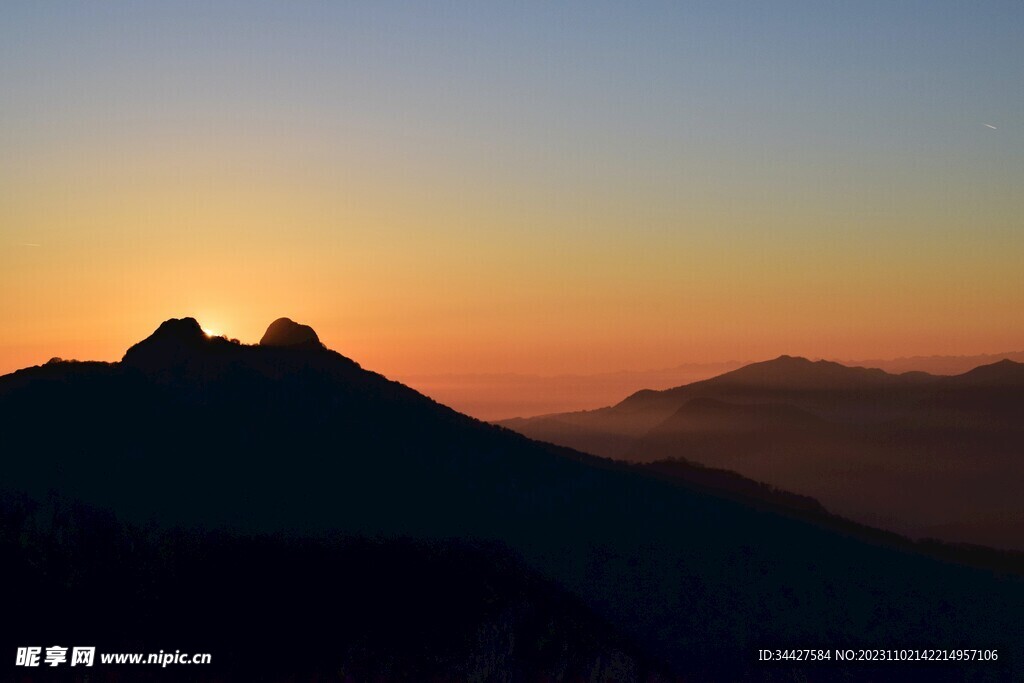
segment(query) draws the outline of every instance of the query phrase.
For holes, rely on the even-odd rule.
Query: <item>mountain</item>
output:
[[[533,416],[577,411],[597,406],[609,405],[642,389],[663,390],[714,377],[747,364],[735,361],[709,363],[689,363],[668,368],[583,374],[541,375],[502,373],[478,374],[404,374],[395,378],[431,397],[464,413],[489,421],[505,420],[517,416]],[[1007,359],[1024,363],[1024,351],[971,356],[919,356],[904,358],[854,361],[838,360],[838,364],[850,367],[876,368],[894,374],[923,372],[934,375],[961,374],[976,367]]]
[[[325,539],[244,535],[199,529],[163,530],[118,521],[110,512],[52,495],[41,501],[10,493],[0,497],[0,552],[6,580],[19,587],[5,598],[5,612],[18,618],[0,626],[0,641],[8,650],[32,644],[95,645],[99,652],[154,652],[159,647],[212,655],[209,667],[170,667],[159,680],[240,681],[346,680],[493,680],[511,677],[524,680],[672,680],[671,673],[644,656],[637,647],[573,596],[522,564],[505,549],[468,542],[345,537]],[[113,680],[111,667],[101,667],[97,653],[96,679]],[[144,668],[129,680],[152,680]]]
[[[690,399],[705,397],[733,403],[750,404],[777,402],[783,397],[794,406],[829,413],[848,411],[875,411],[886,404],[894,386],[927,384],[934,378],[922,373],[894,376],[875,369],[851,368],[827,361],[812,361],[802,358],[782,356],[774,360],[751,364],[715,377],[662,391],[640,390],[612,406],[601,409],[506,420],[497,423],[535,438],[614,458],[624,458],[633,447],[636,440],[670,417]]]
[[[90,639],[118,652],[176,647],[219,653],[223,678],[251,680],[253,662],[268,656],[266,679],[350,675],[359,678],[441,678],[775,680],[905,680],[915,665],[758,664],[757,649],[768,647],[949,647],[966,642],[999,649],[999,662],[926,668],[932,680],[998,680],[1018,674],[1024,643],[1017,626],[1024,601],[1022,576],[937,557],[925,546],[825,524],[815,503],[678,462],[660,473],[548,444],[463,416],[322,346],[248,346],[201,334],[194,319],[168,321],[116,363],[56,362],[0,377],[0,433],[6,435],[0,471],[3,492],[2,563],[21,590],[11,602],[20,618],[5,621],[0,639],[12,646]],[[719,413],[723,406],[708,401],[691,407],[692,414]]]
[[[825,360],[811,361],[805,358],[783,355],[774,360],[749,364],[706,381],[713,386],[753,386],[792,390],[842,389],[853,390],[901,382],[901,378],[873,368],[849,367]]]
[[[284,317],[273,321],[259,342],[260,346],[277,346],[318,348],[323,347],[318,336],[311,326],[296,323],[288,318]]]
[[[953,375],[962,374],[976,367],[995,363],[1004,359],[1024,364],[1024,351],[1015,351],[993,354],[965,355],[960,356],[942,355],[903,357],[892,359],[876,359],[852,361],[837,361],[845,365],[878,368],[896,374],[911,371],[920,371],[936,375]]]
[[[641,391],[608,408],[503,422],[506,426],[534,438],[636,463],[676,458],[729,470],[779,488],[815,498],[831,511],[866,524],[916,536],[1024,550],[1024,507],[1014,485],[1024,470],[1024,365],[1005,360],[956,376],[941,377],[915,372],[894,375],[878,370],[785,356],[750,365],[713,378],[664,391]]]
[[[444,404],[479,419],[491,421],[517,416],[572,411],[596,405],[603,405],[643,388],[668,388],[711,377],[739,367],[741,363],[729,361],[713,363],[692,363],[661,369],[580,374],[540,375],[511,373],[461,374],[406,374],[395,378]]]
[[[1005,359],[988,365],[978,367],[951,379],[949,383],[955,385],[966,385],[984,388],[993,387],[1002,387],[1013,389],[1024,385],[1024,363]]]

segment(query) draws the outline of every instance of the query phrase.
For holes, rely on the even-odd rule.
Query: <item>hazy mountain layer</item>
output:
[[[615,406],[598,410],[506,421],[502,424],[537,439],[638,463],[675,457],[737,472],[753,479],[818,499],[828,510],[872,525],[918,536],[1024,550],[1024,499],[1018,493],[1024,469],[1024,365],[1005,360],[948,378],[919,373],[889,374],[877,369],[852,368],[829,362],[784,357],[669,390],[638,392]]]

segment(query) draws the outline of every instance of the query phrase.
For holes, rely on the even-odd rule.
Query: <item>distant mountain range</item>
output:
[[[0,377],[0,489],[0,562],[16,589],[0,632],[2,645],[97,642],[118,651],[176,647],[179,638],[220,658],[214,678],[282,680],[353,676],[357,679],[830,680],[900,680],[925,670],[930,680],[1003,680],[1022,674],[1024,589],[1017,556],[921,545],[828,518],[815,502],[727,473],[678,462],[656,466],[628,465],[545,443],[466,417],[321,346],[312,331],[282,320],[258,347],[206,336],[193,319],[169,320],[116,363],[54,362]],[[876,422],[912,388],[931,401],[931,413],[971,415],[983,424],[1010,418],[995,410],[970,411],[1016,393],[1018,367],[1002,366],[950,381],[839,368],[788,359],[711,380],[719,396],[644,392],[607,411],[623,456],[666,420],[740,420],[755,432],[777,419],[793,425]],[[999,648],[999,662],[967,665],[822,665],[757,663],[759,647],[953,647]],[[753,398],[786,395],[765,421]],[[817,412],[810,409],[823,391],[833,399]]]
[[[900,357],[893,359],[875,359],[852,361],[838,361],[845,365],[878,368],[894,374],[916,371],[939,375],[953,375],[965,373],[978,366],[996,363],[1002,360],[1009,360],[1020,363],[1024,362],[1024,351],[1016,351],[993,354],[963,355],[964,356],[943,355]]]
[[[1024,466],[1024,365],[1006,359],[956,376],[937,376],[915,371],[896,375],[875,369],[784,356],[771,361],[752,364],[714,378],[663,391],[640,391],[609,408],[504,421],[503,425],[534,438],[629,462],[682,459],[739,473],[756,480],[817,499],[832,512],[874,526],[916,536],[1024,550],[1024,499],[1018,494]]]
[[[470,373],[426,374],[406,374],[397,379],[433,398],[462,412],[484,420],[495,420],[518,416],[533,415],[574,410],[607,404],[642,388],[666,388],[711,377],[741,366],[739,362],[683,364],[672,368],[641,371],[625,371],[591,374],[542,375],[507,373],[474,374]]]
[[[482,374],[409,374],[398,377],[402,382],[443,403],[479,419],[496,420],[582,410],[611,404],[639,390],[645,389],[662,390],[714,377],[749,364],[737,360],[711,363],[689,363],[661,369],[583,374],[545,375],[504,373]],[[961,374],[975,367],[1007,359],[1024,363],[1024,351],[968,356],[918,356],[892,359],[836,360],[845,366],[876,368],[892,373],[919,372],[941,375]]]

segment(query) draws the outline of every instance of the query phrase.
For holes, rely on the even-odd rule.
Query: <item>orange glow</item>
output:
[[[269,143],[259,147],[179,133],[177,147],[155,137],[135,157],[120,157],[88,144],[59,164],[0,169],[0,185],[8,189],[0,208],[4,239],[0,253],[0,373],[45,361],[53,356],[113,360],[169,317],[192,316],[228,336],[255,344],[271,321],[283,315],[314,326],[324,343],[372,369],[395,376],[447,373],[591,373],[671,367],[682,363],[763,359],[785,354],[832,358],[888,358],[905,355],[974,354],[1024,347],[1024,270],[1019,267],[1023,233],[1009,228],[1024,209],[1017,193],[971,196],[950,207],[936,193],[911,189],[886,213],[816,190],[788,203],[756,201],[753,193],[720,199],[689,190],[683,198],[628,184],[552,195],[543,177],[479,178],[414,159],[403,170],[334,156],[315,164],[304,154]],[[978,230],[963,229],[967,214]]]
[[[243,11],[216,3],[170,13],[148,5],[93,13],[64,3],[5,3],[0,23],[5,66],[0,72],[0,374],[60,356],[114,361],[167,318],[193,316],[216,333],[255,344],[271,321],[283,315],[313,326],[324,343],[370,368],[397,378],[452,373],[590,374],[791,355],[846,359],[997,352],[1024,349],[1023,127],[1012,123],[1020,110],[1018,21],[1011,11],[952,10],[924,28],[915,13],[888,6],[869,22],[860,9],[794,13],[793,20],[761,21],[755,13],[669,3],[643,11],[600,12],[570,31],[538,9],[495,10],[488,2],[433,16],[416,5],[369,10],[335,2],[292,13],[272,4]],[[985,49],[950,49],[950,36],[985,36]]]
[[[1018,267],[1019,239],[1012,232],[997,240],[979,242],[921,206],[920,217],[936,237],[887,236],[857,227],[858,216],[835,221],[830,235],[815,234],[809,227],[822,217],[812,210],[763,213],[756,230],[737,240],[719,235],[746,229],[749,213],[732,205],[680,208],[657,219],[663,234],[641,234],[622,229],[634,197],[603,198],[576,213],[541,202],[512,209],[500,202],[458,200],[440,179],[434,193],[366,185],[357,200],[289,183],[289,177],[237,180],[234,168],[192,182],[114,165],[104,172],[48,171],[45,183],[22,185],[3,206],[0,223],[19,226],[30,248],[9,240],[0,249],[0,372],[43,362],[52,356],[114,360],[168,317],[192,316],[226,335],[255,344],[270,321],[283,315],[312,325],[326,344],[370,368],[392,375],[511,372],[547,374],[589,373],[669,367],[686,362],[763,359],[783,354],[838,358],[980,353],[1020,348],[1024,323],[1024,271]]]

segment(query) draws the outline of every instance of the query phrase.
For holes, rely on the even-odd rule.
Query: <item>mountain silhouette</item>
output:
[[[896,374],[912,371],[921,371],[935,375],[955,375],[962,374],[982,365],[989,365],[1005,359],[1024,363],[1024,351],[1010,351],[996,354],[983,354],[967,356],[918,356],[889,359],[849,360],[837,360],[843,364],[849,366],[857,366],[877,368]]]
[[[952,377],[949,382],[955,385],[969,385],[983,387],[997,387],[1018,388],[1024,385],[1024,363],[1004,359],[994,363],[978,367],[960,375]]]
[[[497,421],[519,416],[533,416],[569,412],[613,404],[641,389],[663,390],[714,377],[748,364],[735,361],[724,361],[712,363],[688,363],[668,368],[576,374],[538,375],[515,373],[446,373],[436,374],[408,373],[394,378],[459,411],[487,421]],[[924,373],[935,375],[954,375],[1007,358],[1024,363],[1024,351],[972,356],[918,356],[907,358],[856,360],[829,359],[845,366],[881,369],[891,374]]]
[[[1009,481],[1019,481],[1022,470],[1019,454],[1024,451],[1024,365],[1005,360],[955,376],[934,376],[917,372],[894,375],[877,370],[784,356],[774,360],[753,364],[714,378],[663,391],[641,391],[606,409],[501,422],[530,437],[631,462],[681,459],[732,471],[792,492],[814,497],[832,512],[875,526],[916,536],[1024,550],[1024,505]]]
[[[210,337],[204,333],[199,323],[194,318],[168,319],[148,338],[130,347],[123,358],[124,363],[133,367],[160,369],[177,367],[187,363],[199,355],[221,347],[228,342],[222,338]]]
[[[315,348],[321,348],[322,344],[312,327],[294,322],[288,318],[284,317],[276,320],[269,326],[259,343],[262,346],[273,346]]]
[[[1000,649],[1001,660],[984,668],[953,664],[927,670],[933,680],[961,680],[967,671],[984,681],[1013,676],[1024,648],[1017,624],[1024,600],[1020,575],[979,568],[893,536],[867,534],[831,525],[815,502],[679,461],[658,472],[543,443],[457,413],[326,348],[242,344],[195,334],[195,320],[167,321],[117,363],[57,362],[0,377],[0,428],[6,439],[0,474],[5,508],[0,547],[10,570],[39,590],[17,598],[18,613],[43,605],[30,630],[8,620],[2,640],[23,645],[56,622],[122,649],[144,651],[193,632],[203,647],[222,652],[228,677],[239,678],[269,649],[278,678],[313,648],[315,672],[355,671],[361,677],[559,679],[654,680],[661,676],[703,680],[842,678],[864,674],[875,680],[904,680],[914,666],[859,668],[780,664],[767,671],[755,658],[759,647],[945,646],[969,640]],[[722,411],[716,403],[697,403],[691,410]]]
[[[902,382],[902,378],[877,369],[845,366],[838,363],[823,360],[811,361],[805,358],[783,355],[773,360],[750,364],[704,381],[714,385],[752,385],[784,389],[854,389]],[[910,379],[919,379],[919,375],[912,375]]]
[[[613,406],[594,410],[503,420],[497,423],[536,438],[610,457],[624,458],[639,438],[668,418],[692,398],[708,397],[741,403],[776,402],[781,395],[797,406],[804,405],[810,410],[839,409],[856,402],[861,410],[876,397],[887,395],[890,387],[924,385],[936,378],[923,373],[892,375],[876,369],[852,368],[828,361],[815,361],[785,355],[773,360],[751,364],[715,377],[662,391],[640,390]],[[814,399],[823,392],[840,398],[839,402],[821,403]]]

